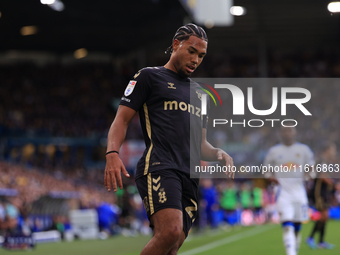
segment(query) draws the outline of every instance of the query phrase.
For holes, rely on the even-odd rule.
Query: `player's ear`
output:
[[[177,39],[176,38],[173,42],[173,51],[177,51],[177,49],[178,49],[180,45],[180,41]]]

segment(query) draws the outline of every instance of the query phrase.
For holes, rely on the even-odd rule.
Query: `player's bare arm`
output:
[[[107,141],[107,152],[114,151],[119,151],[120,148],[125,138],[127,129],[130,122],[135,115],[136,111],[126,106],[121,105],[118,109],[116,116],[109,130]],[[121,173],[123,173],[126,177],[130,176],[126,170],[119,156],[119,154],[115,153],[111,153],[106,155],[106,164],[104,178],[104,183],[106,188],[111,192],[111,184],[115,193],[117,190],[117,182],[119,188],[122,189],[123,187]]]
[[[214,161],[218,160],[222,165],[228,166],[232,166],[234,165],[232,157],[230,156],[224,151],[222,149],[213,147],[206,139],[206,133],[207,131],[204,127],[202,130],[201,155],[202,160],[207,161]],[[234,178],[235,172],[226,173],[229,178]]]

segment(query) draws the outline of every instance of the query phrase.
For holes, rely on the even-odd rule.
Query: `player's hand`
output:
[[[225,173],[229,178],[233,178],[234,180],[235,173],[231,171],[232,170],[231,169],[234,165],[234,163],[232,157],[229,156],[226,152],[222,150],[218,150],[217,155],[217,159],[219,160],[220,164],[226,166],[230,171]]]
[[[115,193],[117,190],[117,182],[119,188],[122,189],[123,187],[121,173],[123,173],[126,177],[130,177],[130,176],[126,170],[118,154],[115,153],[106,155],[106,164],[104,178],[104,184],[108,191],[111,191],[111,183],[114,191]]]

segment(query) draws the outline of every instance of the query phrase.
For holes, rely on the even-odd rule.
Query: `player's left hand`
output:
[[[233,178],[234,179],[235,174],[236,173],[231,171],[232,168],[234,165],[234,163],[232,157],[228,155],[225,151],[222,150],[218,150],[217,155],[217,159],[219,160],[220,164],[226,166],[230,171],[225,173],[229,178]]]

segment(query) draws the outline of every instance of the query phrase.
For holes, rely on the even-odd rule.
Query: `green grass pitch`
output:
[[[190,234],[188,238],[180,250],[178,254],[187,255],[199,254],[201,255],[244,254],[261,255],[266,254],[285,255],[282,240],[282,231],[280,225],[266,225],[262,226],[226,228],[220,228],[216,230],[209,230],[202,233]],[[107,254],[114,255],[138,255],[143,247],[150,238],[149,236],[129,237],[117,236],[104,240],[92,240],[42,244],[38,245],[35,250],[28,252],[31,255],[103,255]],[[326,240],[331,243],[336,244],[335,250],[311,250],[303,241],[310,232],[313,225],[310,223],[303,225],[302,231],[303,239],[300,250],[299,255],[308,255],[312,254],[319,255],[331,255],[340,254],[340,221],[330,221],[327,226],[326,235]],[[7,251],[0,248],[0,254],[4,255],[11,254],[22,254],[26,251]]]

